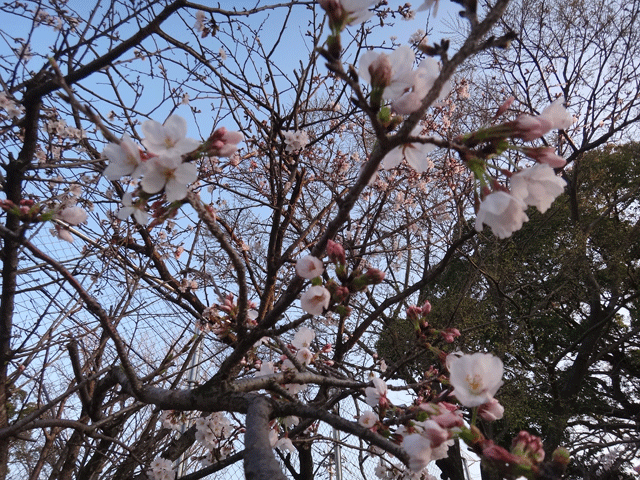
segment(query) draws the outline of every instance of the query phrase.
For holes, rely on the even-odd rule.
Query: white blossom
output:
[[[296,450],[292,442],[289,438],[285,437],[281,437],[283,438],[278,439],[274,447],[279,450],[283,452],[286,450],[292,453],[296,453]]]
[[[196,166],[192,163],[183,163],[179,157],[173,156],[164,155],[153,158],[147,162],[148,167],[144,177],[141,181],[142,189],[146,192],[151,194],[160,192],[164,187],[167,201],[171,202],[183,199],[188,193],[188,185],[196,180],[198,175]]]
[[[173,470],[173,462],[168,459],[158,457],[151,462],[150,467],[150,476],[152,480],[172,480],[175,478],[175,474]]]
[[[378,416],[372,411],[365,411],[358,419],[358,423],[362,426],[366,428],[371,428],[375,425],[378,420]]]
[[[391,169],[396,167],[405,159],[410,166],[419,173],[423,173],[429,170],[431,164],[427,155],[437,147],[431,143],[408,142],[400,145],[391,150],[383,159],[381,166],[385,169]],[[421,127],[417,126],[411,131],[411,136],[419,137],[421,132]]]
[[[309,138],[307,132],[300,130],[295,131],[283,131],[286,146],[285,150],[288,152],[296,152],[304,149],[309,142]]]
[[[67,207],[63,209],[57,213],[56,217],[70,225],[78,225],[87,221],[88,215],[86,211],[80,207],[74,206],[72,207]]]
[[[508,237],[514,232],[520,229],[525,221],[529,221],[525,211],[526,205],[521,199],[503,191],[496,191],[486,196],[480,204],[476,219],[475,226],[476,231],[482,231],[484,224],[490,226],[493,232],[498,238],[503,239]]]
[[[134,203],[132,197],[132,192],[128,192],[124,194],[122,199],[123,207],[118,211],[117,216],[120,220],[125,220],[133,215],[137,223],[145,226],[148,221],[148,215],[144,208],[144,202]]]
[[[368,51],[361,57],[358,74],[364,80],[373,85],[379,85],[381,81],[379,77],[384,75],[383,83],[385,84],[384,90],[382,95],[384,99],[390,100],[394,100],[400,97],[406,90],[411,88],[414,82],[415,76],[413,69],[415,58],[413,50],[407,46],[401,46],[390,54]],[[373,71],[376,77],[371,76]]]
[[[524,169],[511,176],[511,188],[513,195],[523,201],[528,205],[535,206],[542,214],[546,211],[557,197],[562,193],[567,182],[557,175],[552,167],[546,164],[539,164],[539,163],[530,168]]]
[[[323,264],[321,260],[311,255],[308,255],[297,260],[296,265],[296,273],[301,277],[307,279],[312,279],[321,275],[324,271]]]
[[[381,400],[386,401],[387,387],[386,383],[378,377],[374,377],[370,380],[373,382],[374,386],[365,388],[365,401],[369,406],[373,407],[378,406],[381,402]]]
[[[297,349],[307,348],[311,346],[311,343],[315,337],[315,332],[313,329],[306,327],[301,327],[296,333],[292,342],[292,345]]]
[[[187,125],[186,121],[183,117],[176,115],[171,115],[163,125],[158,122],[152,120],[148,120],[143,123],[141,128],[146,137],[141,142],[149,151],[157,155],[168,154],[179,156],[197,149],[200,144],[196,139],[186,138],[187,130]]]
[[[392,103],[392,107],[395,112],[402,115],[410,114],[419,109],[422,105],[422,101],[433,86],[440,73],[440,64],[435,58],[427,57],[419,64],[418,68],[415,72],[413,84],[411,89],[398,98]],[[443,86],[435,100],[439,101],[445,98],[451,92],[451,82],[447,81]]]
[[[414,433],[403,437],[402,446],[409,456],[409,469],[414,472],[418,472],[424,469],[432,459],[430,441],[426,438],[419,434]]]
[[[330,292],[325,287],[319,286],[312,286],[301,296],[300,303],[301,309],[312,315],[320,315],[329,307],[330,299]]]
[[[124,135],[120,144],[110,143],[104,148],[103,153],[109,160],[109,164],[103,173],[106,178],[113,181],[118,180],[122,177],[128,175],[135,179],[140,177],[144,171],[144,165],[141,160],[140,151],[139,147],[128,135]]]
[[[490,402],[499,388],[502,384],[503,364],[499,358],[493,355],[485,353],[476,353],[469,355],[448,355],[446,363],[450,373],[450,383],[454,388],[453,393],[461,404],[468,407],[475,407]]]

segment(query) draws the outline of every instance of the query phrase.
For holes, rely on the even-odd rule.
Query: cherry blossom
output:
[[[299,350],[296,354],[296,358],[300,363],[304,365],[308,365],[312,362],[313,358],[313,354],[309,349],[309,348],[304,347]]]
[[[413,68],[415,57],[413,50],[407,46],[401,46],[390,54],[368,51],[361,57],[359,67],[359,76],[373,86],[384,89],[382,95],[383,99],[394,100],[400,97],[405,91],[413,86],[415,75]]]
[[[480,406],[478,410],[478,414],[486,421],[493,421],[498,420],[502,418],[504,413],[504,408],[497,399],[493,398],[488,402]]]
[[[511,178],[512,194],[528,205],[535,206],[542,214],[546,211],[557,197],[562,193],[566,185],[566,181],[559,177],[550,165],[542,164],[535,164],[533,167],[522,170],[514,174]]]
[[[384,158],[381,165],[385,169],[391,169],[396,167],[405,159],[410,166],[419,173],[425,173],[429,168],[430,164],[427,155],[436,148],[436,144],[428,143],[409,142],[400,145],[389,152]],[[411,136],[415,137],[419,137],[422,130],[420,126],[416,126],[411,132]]]
[[[420,408],[431,414],[429,419],[434,421],[444,429],[450,429],[463,426],[464,422],[462,412],[458,410],[456,405],[451,404],[447,402],[441,402],[437,403],[425,403],[420,405]]]
[[[301,327],[296,333],[292,342],[291,342],[293,346],[297,349],[301,349],[310,347],[312,342],[315,337],[315,332],[313,329],[306,327]]]
[[[432,453],[430,443],[428,439],[419,434],[414,433],[403,437],[402,446],[409,456],[409,469],[414,472],[418,472],[424,469],[432,459]]]
[[[330,292],[325,287],[319,286],[312,286],[301,296],[300,303],[301,308],[306,312],[312,315],[320,315],[329,307],[330,299]]]
[[[515,130],[514,137],[519,138],[525,141],[530,141],[543,136],[550,131],[556,129],[566,129],[570,127],[574,121],[573,116],[563,107],[564,97],[560,97],[543,109],[541,114],[537,116],[533,116],[525,114],[520,116],[511,124]]]
[[[88,216],[87,213],[83,208],[75,206],[71,206],[63,209],[57,213],[56,217],[70,225],[78,225],[85,222]]]
[[[323,264],[321,260],[311,255],[306,256],[301,258],[296,262],[296,273],[301,277],[307,279],[312,279],[317,277],[321,275],[324,271]]]
[[[531,158],[535,160],[540,163],[548,165],[553,168],[563,168],[566,164],[566,160],[555,153],[555,149],[552,147],[529,147],[524,149],[524,153]]]
[[[23,114],[24,110],[24,106],[20,105],[15,102],[4,92],[0,92],[0,108],[6,111],[10,118],[17,118]]]
[[[499,358],[487,353],[477,353],[469,355],[448,355],[446,364],[450,372],[450,384],[454,387],[453,394],[462,405],[469,407],[479,406],[491,401],[499,388],[502,384],[503,364]]]
[[[427,57],[419,65],[415,72],[414,81],[411,90],[403,94],[392,103],[392,107],[395,112],[402,115],[410,114],[417,110],[421,107],[424,98],[433,86],[440,73],[440,67],[439,63],[435,58]],[[451,84],[448,80],[441,89],[436,101],[444,99],[451,92]]]
[[[164,410],[158,419],[161,421],[163,427],[173,430],[179,430],[183,424],[183,422],[180,417],[181,417],[181,412],[170,410]]]
[[[167,153],[178,156],[195,150],[201,144],[197,140],[186,138],[187,130],[187,124],[185,119],[177,115],[171,115],[163,125],[158,122],[152,120],[148,120],[143,123],[141,128],[146,137],[141,142],[149,151],[157,155]]]
[[[327,240],[326,252],[331,262],[337,264],[346,264],[346,253],[343,246],[340,244],[331,240]]]
[[[139,146],[127,135],[123,135],[120,144],[110,143],[105,146],[103,153],[109,160],[109,164],[103,173],[106,178],[113,181],[118,180],[122,177],[128,175],[135,179],[140,177],[144,172],[144,164],[141,159]]]
[[[160,457],[153,460],[150,465],[150,475],[149,475],[152,480],[173,480],[175,477],[175,473],[173,470],[173,463],[170,459],[160,458]]]
[[[144,208],[144,202],[133,202],[132,195],[131,191],[124,194],[122,199],[123,207],[118,211],[117,218],[124,220],[133,215],[135,219],[139,224],[144,225],[148,222],[148,215]]]
[[[55,218],[63,221],[70,225],[75,226],[85,222],[88,216],[86,211],[80,207],[74,206],[68,206],[63,208],[55,214]],[[73,243],[74,239],[73,235],[65,228],[57,223],[51,231],[52,235],[68,242]]]
[[[365,401],[369,406],[374,407],[379,405],[383,406],[387,406],[389,402],[386,396],[387,394],[387,386],[385,382],[378,377],[373,377],[371,380],[374,385],[373,387],[365,387]]]
[[[376,424],[378,420],[378,416],[372,411],[365,411],[358,419],[358,423],[362,426],[366,428],[372,428]]]
[[[511,449],[512,453],[520,457],[529,461],[530,463],[535,464],[542,462],[545,456],[545,453],[541,438],[524,431],[520,431],[518,435],[513,439]]]
[[[439,4],[439,0],[427,0],[423,2],[423,4],[419,7],[418,7],[417,11],[423,11],[431,9],[433,9],[432,12],[434,18],[437,14]]]
[[[332,27],[339,31],[346,25],[353,25],[361,23],[365,21],[374,14],[367,9],[375,4],[378,0],[319,0],[319,4],[328,14]]]
[[[278,440],[273,448],[275,448],[283,452],[286,450],[292,453],[296,453],[296,450],[291,440],[287,437],[283,437],[279,439]]]
[[[288,152],[296,152],[304,149],[309,142],[308,134],[305,131],[299,130],[297,131],[284,131],[283,134],[285,138],[285,142],[286,146],[285,150]]]
[[[487,195],[481,203],[477,215],[475,225],[476,231],[482,231],[484,224],[488,225],[496,236],[501,239],[507,238],[514,232],[518,230],[522,227],[523,223],[529,220],[525,212],[526,207],[526,203],[519,198],[503,191],[497,191]]]
[[[425,421],[418,424],[422,429],[422,432],[420,432],[425,438],[429,439],[431,448],[437,447],[448,440],[450,436],[448,431],[440,425],[435,421],[431,419]]]
[[[198,175],[196,166],[191,163],[183,163],[179,157],[163,155],[158,157],[153,158],[147,162],[148,168],[141,182],[142,189],[147,193],[153,194],[165,189],[167,201],[171,202],[183,199],[187,195],[188,191],[187,186],[196,180]]]
[[[214,132],[207,141],[207,153],[212,156],[223,157],[231,157],[238,149],[238,144],[244,140],[244,136],[242,133],[234,131],[228,131],[225,127],[221,127]]]

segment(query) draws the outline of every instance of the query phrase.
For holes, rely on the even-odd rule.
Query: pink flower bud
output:
[[[382,90],[391,83],[392,71],[392,67],[389,58],[386,54],[381,54],[367,67],[371,78],[370,82],[372,87],[381,89]]]
[[[515,97],[511,96],[498,108],[494,118],[498,118],[508,110],[515,99]]]
[[[531,158],[542,164],[546,164],[553,168],[561,168],[565,166],[567,162],[563,158],[556,154],[554,149],[551,147],[531,147],[524,149],[524,153]]]
[[[445,342],[449,343],[453,343],[454,339],[459,336],[461,335],[458,329],[454,328],[448,328],[440,332],[441,335],[445,341]]]
[[[338,286],[333,293],[333,299],[337,302],[335,303],[340,303],[344,301],[349,295],[350,291],[349,291],[348,287],[342,286]]]
[[[494,442],[490,440],[486,440],[483,444],[482,452],[482,456],[487,460],[501,463],[518,464],[522,464],[522,458],[518,456],[514,455],[502,447],[498,446]]]
[[[407,308],[406,313],[408,319],[413,321],[417,321],[422,315],[422,309],[419,307],[415,306],[411,306]]]
[[[531,463],[536,464],[542,462],[544,459],[545,453],[543,448],[542,441],[539,437],[532,435],[525,431],[521,431],[513,440],[511,449],[514,454],[518,456],[526,459]]]
[[[494,398],[490,401],[480,406],[478,410],[478,414],[486,421],[494,421],[503,418],[504,408],[497,399]]]
[[[233,131],[228,131],[225,127],[221,127],[214,132],[209,138],[207,142],[207,152],[209,155],[221,157],[230,157],[236,152],[238,148],[237,144],[245,139],[241,133]]]
[[[342,245],[338,243],[331,240],[328,240],[326,248],[326,252],[331,262],[335,264],[346,264],[346,260],[345,251]]]
[[[365,275],[367,278],[370,284],[378,284],[382,282],[385,277],[385,273],[379,269],[371,268],[369,269],[368,269]]]
[[[432,307],[429,301],[427,300],[422,307],[421,312],[422,310],[422,314],[426,315],[430,313],[432,308]]]

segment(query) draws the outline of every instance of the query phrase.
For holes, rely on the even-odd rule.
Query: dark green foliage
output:
[[[428,322],[437,329],[455,325],[463,333],[455,347],[468,352],[489,351],[502,357],[506,366],[505,381],[497,396],[505,408],[505,418],[491,426],[495,438],[506,447],[521,428],[540,435],[549,451],[562,444],[574,454],[574,472],[596,472],[598,455],[606,452],[604,442],[628,452],[636,451],[640,446],[624,440],[640,437],[636,423],[640,411],[638,393],[640,389],[640,326],[638,314],[640,302],[640,144],[631,144],[607,147],[586,154],[567,169],[565,175],[569,183],[566,191],[545,214],[529,210],[530,221],[508,240],[499,241],[485,232],[477,237],[463,257],[451,263],[444,274],[422,294],[434,305]],[[412,334],[401,327],[403,320],[399,320],[380,338],[379,347],[390,361],[398,363]],[[406,369],[415,373],[426,370],[431,358]],[[625,478],[623,465],[617,475],[605,478]]]

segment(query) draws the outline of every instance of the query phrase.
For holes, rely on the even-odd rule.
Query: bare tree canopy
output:
[[[637,233],[638,186],[626,185],[621,197],[609,198],[619,186],[597,183],[608,163],[589,160],[596,149],[629,139],[638,120],[638,5],[499,0],[479,5],[472,0],[410,4],[369,0],[255,2],[248,6],[183,0],[125,1],[21,0],[0,5],[0,208],[2,283],[0,301],[0,479],[197,479],[242,468],[247,479],[331,478],[341,448],[354,452],[363,478],[368,460],[380,478],[431,478],[436,460],[444,478],[461,479],[460,441],[482,459],[483,473],[497,478],[562,479],[574,441],[581,448],[580,428],[596,428],[563,410],[557,432],[544,435],[533,421],[505,435],[492,428],[505,414],[499,391],[511,400],[514,377],[536,338],[518,336],[515,354],[501,341],[481,340],[455,310],[447,321],[429,302],[483,303],[482,288],[460,291],[451,271],[472,283],[494,250],[505,251],[534,226],[550,228],[569,204],[568,232],[595,246],[599,222],[610,226],[613,211],[621,216],[628,239]],[[539,313],[589,304],[582,320],[573,309],[562,316],[585,330],[568,353],[575,368],[556,400],[563,404],[577,399],[595,367],[621,354],[626,372],[639,350],[626,342],[637,333],[635,280],[638,266],[634,256],[620,282],[602,282],[596,263],[585,262],[587,298],[539,301]],[[402,21],[417,18],[433,23],[437,9],[459,11],[464,35],[453,48],[447,40],[433,42],[422,29],[402,39]],[[623,308],[632,313],[632,327],[616,324],[619,349],[588,349],[607,334]],[[487,308],[488,322],[525,322],[512,311]],[[507,274],[527,269],[528,257],[495,265]],[[636,377],[616,390],[630,406]],[[410,332],[411,342],[393,344],[391,333]],[[537,295],[544,295],[551,273],[538,278]],[[607,451],[608,432],[604,430],[595,451]],[[629,473],[632,467],[626,455],[617,470]],[[601,204],[584,206],[591,190]],[[507,294],[512,304],[526,300]],[[503,81],[499,95],[490,88]]]

